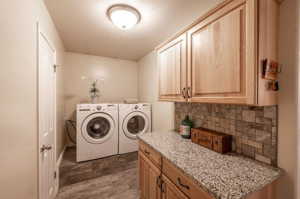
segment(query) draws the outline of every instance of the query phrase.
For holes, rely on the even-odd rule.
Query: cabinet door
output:
[[[200,102],[223,103],[231,103],[256,104],[255,94],[256,86],[255,80],[256,66],[256,21],[256,0],[234,0],[205,19],[188,31],[188,69],[189,87],[192,97],[189,101]]]
[[[186,62],[186,34],[185,34],[170,42],[158,50],[157,55],[158,60],[159,82],[159,100],[166,101],[186,101],[185,96],[184,98],[186,83],[186,77],[187,73]]]
[[[140,198],[143,199],[161,199],[161,191],[159,181],[161,173],[159,169],[154,165],[152,164],[150,160],[145,157],[140,151],[139,154],[139,174],[140,194]]]
[[[146,196],[149,191],[147,184],[149,179],[148,178],[149,168],[144,159],[139,152],[139,185],[140,195],[140,199],[144,199],[148,198]]]
[[[189,198],[179,190],[167,177],[163,176],[163,192],[162,199],[187,199]]]

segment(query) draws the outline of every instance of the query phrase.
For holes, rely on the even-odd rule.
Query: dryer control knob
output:
[[[136,110],[139,108],[137,104],[135,107]]]
[[[100,106],[98,106],[95,108],[99,111],[103,108]]]

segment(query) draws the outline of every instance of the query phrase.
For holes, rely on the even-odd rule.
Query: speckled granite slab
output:
[[[253,160],[236,155],[225,155],[219,154],[193,143],[189,140],[183,139],[175,132],[153,132],[139,136],[139,139],[143,141],[159,152],[181,170],[188,176],[194,179],[195,182],[198,183],[201,188],[205,190],[217,199],[240,199],[244,198],[251,193],[257,191],[277,179],[281,175],[282,171],[278,169],[259,163]]]

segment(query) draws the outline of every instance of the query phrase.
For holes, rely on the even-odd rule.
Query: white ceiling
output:
[[[152,50],[159,44],[190,23],[222,0],[44,0],[57,28],[67,51],[102,56],[133,60],[138,60]],[[124,31],[117,28],[110,22],[106,15],[106,11],[112,4],[129,4],[139,10],[142,16],[142,20],[137,26],[130,30]]]

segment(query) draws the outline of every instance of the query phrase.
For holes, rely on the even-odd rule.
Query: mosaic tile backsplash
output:
[[[189,115],[191,120],[194,122],[194,127],[201,127],[228,134],[233,135],[233,150],[238,153],[265,163],[275,166],[277,166],[277,106],[260,107],[256,107],[240,105],[207,104],[194,103],[175,103],[175,122],[176,128],[178,131],[181,121],[184,119],[185,115]]]

